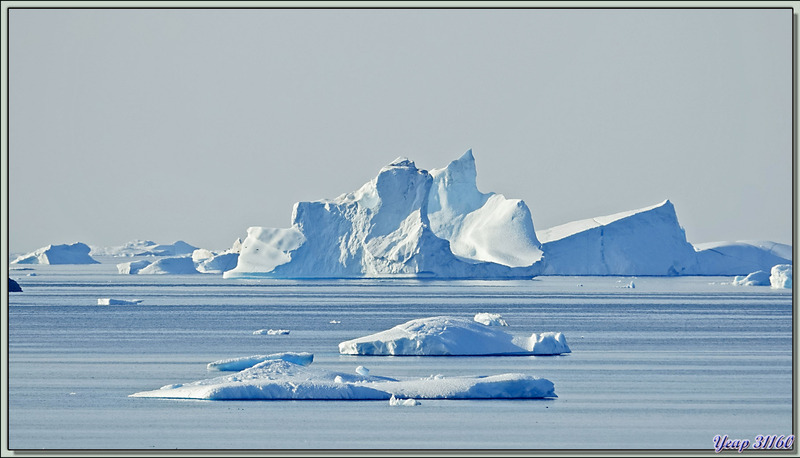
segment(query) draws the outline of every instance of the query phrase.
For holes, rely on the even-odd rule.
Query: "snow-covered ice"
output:
[[[481,312],[476,314],[473,319],[476,322],[489,326],[508,326],[508,323],[504,320],[500,314],[490,313]]]
[[[398,399],[506,399],[555,398],[554,384],[549,380],[525,374],[513,373],[485,376],[432,377],[417,379],[398,379],[381,376],[335,372],[280,359],[273,359],[264,361],[234,374],[188,383],[171,384],[156,390],[139,392],[129,396],[136,397],[224,400],[389,400],[393,396]]]
[[[264,361],[271,360],[284,360],[296,364],[306,366],[313,362],[313,354],[306,352],[294,353],[296,352],[285,352],[266,355],[256,355],[244,357],[225,359],[212,362],[207,365],[207,370],[230,371],[241,371],[254,366]]]
[[[543,333],[544,338],[537,337],[535,333],[529,337],[516,337],[493,326],[488,326],[465,318],[446,316],[439,316],[412,320],[385,331],[339,343],[340,354],[361,355],[430,356],[528,355],[562,354],[570,352],[562,333]],[[537,342],[543,339],[546,341],[537,348]],[[551,348],[553,353],[547,353]]]
[[[177,241],[172,244],[158,244],[149,240],[133,240],[121,246],[111,247],[101,247],[93,246],[91,250],[91,254],[98,255],[120,257],[145,256],[178,256],[191,255],[197,248],[181,240]]]
[[[360,375],[368,375],[370,371],[366,368],[363,366],[358,366],[357,368],[356,366],[355,372]]]
[[[733,242],[717,242],[695,244],[697,263],[697,270],[691,270],[686,274],[695,275],[743,275],[760,270],[769,271],[773,265],[792,263],[792,247],[789,245],[766,241],[737,241]]]
[[[137,305],[144,301],[142,300],[126,300],[110,298],[99,298],[97,301],[97,305]]]
[[[769,279],[772,288],[781,288],[792,289],[792,265],[786,264],[780,264],[772,267]]]
[[[213,254],[209,257],[196,262],[196,270],[202,273],[222,273],[231,270],[236,267],[239,255],[238,253],[226,253],[219,254]]]
[[[767,272],[759,270],[751,273],[746,276],[736,276],[731,284],[741,286],[770,286],[770,274]]]
[[[78,242],[73,244],[49,245],[18,257],[11,262],[11,264],[96,264],[99,263],[89,255],[91,250],[89,246],[83,243]]]

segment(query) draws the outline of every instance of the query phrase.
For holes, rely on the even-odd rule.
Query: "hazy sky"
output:
[[[358,188],[397,156],[408,156],[422,169],[440,168],[473,147],[480,190],[525,199],[538,229],[672,200],[690,242],[754,239],[791,243],[792,213],[792,10],[690,10],[29,10],[11,9],[10,17],[9,158],[10,181],[9,210],[11,252],[29,251],[48,244],[80,242],[108,247],[143,238],[166,244],[179,239],[210,249],[225,249],[250,226],[288,227],[294,201],[330,198]]]

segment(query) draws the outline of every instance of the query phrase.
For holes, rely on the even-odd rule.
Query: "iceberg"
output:
[[[313,354],[305,352],[297,353],[289,352],[264,355],[256,355],[245,357],[218,360],[207,365],[207,370],[230,371],[241,371],[254,366],[264,361],[273,360],[282,360],[303,366],[307,366],[313,362]]]
[[[695,245],[697,260],[697,269],[688,273],[697,275],[743,275],[760,270],[769,271],[773,265],[792,263],[792,247],[789,245],[766,241],[737,241],[733,242],[718,242],[704,243]]]
[[[489,326],[508,326],[508,323],[504,320],[500,314],[486,313],[477,313],[473,319],[476,322]]]
[[[193,261],[190,256],[184,256],[180,257],[171,257],[161,258],[138,270],[137,274],[195,274],[199,273],[196,269]]]
[[[389,400],[389,406],[417,406],[422,404],[414,399],[398,399],[393,394]]]
[[[98,264],[99,262],[92,258],[89,254],[91,250],[89,246],[83,243],[78,242],[70,245],[65,244],[59,245],[49,245],[18,257],[10,263],[12,264]]]
[[[545,333],[538,336],[534,333],[529,337],[515,337],[492,326],[488,326],[465,318],[445,316],[439,316],[412,320],[385,331],[339,343],[340,354],[357,355],[403,356],[468,356],[511,355],[554,355],[571,352],[562,333]]]
[[[98,305],[137,305],[144,301],[142,300],[125,300],[109,298],[98,298]]]
[[[275,330],[271,329],[262,329],[253,332],[253,335],[286,335],[290,334],[290,330],[280,329]]]
[[[543,274],[558,275],[642,275],[665,276],[685,275],[689,271],[695,269],[696,260],[694,247],[687,242],[683,228],[679,225],[674,206],[668,199],[650,207],[572,222],[549,229],[537,232],[545,255],[545,265]]]
[[[430,172],[417,168],[413,161],[401,157],[384,167],[375,178],[356,191],[339,196],[335,199],[295,203],[290,228],[250,227],[235,268],[224,273],[224,278],[349,278],[389,276],[451,278],[530,278],[538,273],[541,256],[529,211],[522,201],[506,199],[500,195],[479,193],[475,185],[474,161],[469,150],[463,157],[443,169]]]
[[[757,271],[744,276],[736,276],[731,284],[741,286],[770,286],[770,274],[764,271]]]
[[[139,260],[123,263],[117,264],[118,272],[121,274],[137,274],[143,269],[151,264],[153,262],[146,260]]]
[[[780,264],[772,267],[769,279],[772,288],[791,289],[792,287],[792,265],[786,264]]]
[[[237,253],[227,252],[220,254],[215,254],[198,262],[196,260],[196,270],[202,273],[222,273],[234,269],[237,265],[239,254]]]
[[[21,292],[23,291],[20,285],[14,280],[10,278],[8,280],[8,291],[11,292]]]
[[[448,377],[440,376],[417,379],[398,379],[380,376],[342,373],[294,363],[283,359],[272,359],[263,361],[237,373],[189,383],[165,385],[160,389],[133,393],[129,397],[218,400],[390,400],[393,396],[397,399],[511,399],[556,398],[553,383],[546,379],[524,374],[514,373],[486,376],[460,376]]]
[[[97,255],[120,257],[145,256],[179,256],[190,255],[198,248],[180,240],[172,244],[158,244],[149,240],[134,240],[121,246],[113,247],[92,247],[92,254]]]

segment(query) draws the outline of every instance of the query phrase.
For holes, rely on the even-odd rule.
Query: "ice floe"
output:
[[[736,276],[732,282],[733,285],[740,286],[770,286],[770,274],[767,272],[759,270],[751,273],[746,276]]]
[[[381,376],[335,372],[307,365],[302,365],[283,359],[274,359],[260,362],[237,373],[189,383],[178,383],[164,386],[160,389],[133,393],[130,397],[220,400],[390,400],[393,396],[397,399],[488,399],[557,398],[552,381],[519,372],[485,376],[466,376],[415,378],[393,378]]]
[[[280,329],[263,329],[252,332],[255,335],[286,335],[290,334],[290,330]]]
[[[313,362],[313,354],[305,352],[298,353],[292,352],[285,352],[266,355],[258,355],[220,360],[207,364],[207,370],[230,371],[241,371],[254,366],[264,361],[273,360],[282,360],[303,366],[307,366]]]
[[[125,300],[110,298],[99,298],[96,305],[137,305],[144,301],[142,300]]]
[[[792,265],[784,264],[780,264],[772,267],[769,279],[772,288],[783,288],[792,289]]]

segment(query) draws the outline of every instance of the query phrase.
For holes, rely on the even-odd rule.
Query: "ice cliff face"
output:
[[[646,275],[665,276],[684,275],[697,270],[696,254],[692,245],[686,241],[684,230],[680,226],[671,201],[667,200],[659,204],[637,210],[572,222],[539,232],[547,261],[543,274],[556,275]]]
[[[522,201],[506,199],[500,195],[480,193],[476,188],[474,158],[470,151],[447,167],[430,173],[416,167],[413,161],[400,157],[382,169],[377,176],[358,190],[335,199],[295,203],[291,227],[284,229],[252,227],[242,245],[237,268],[225,273],[226,277],[272,276],[285,278],[406,276],[452,278],[532,277],[539,272],[541,255],[529,211]]]

